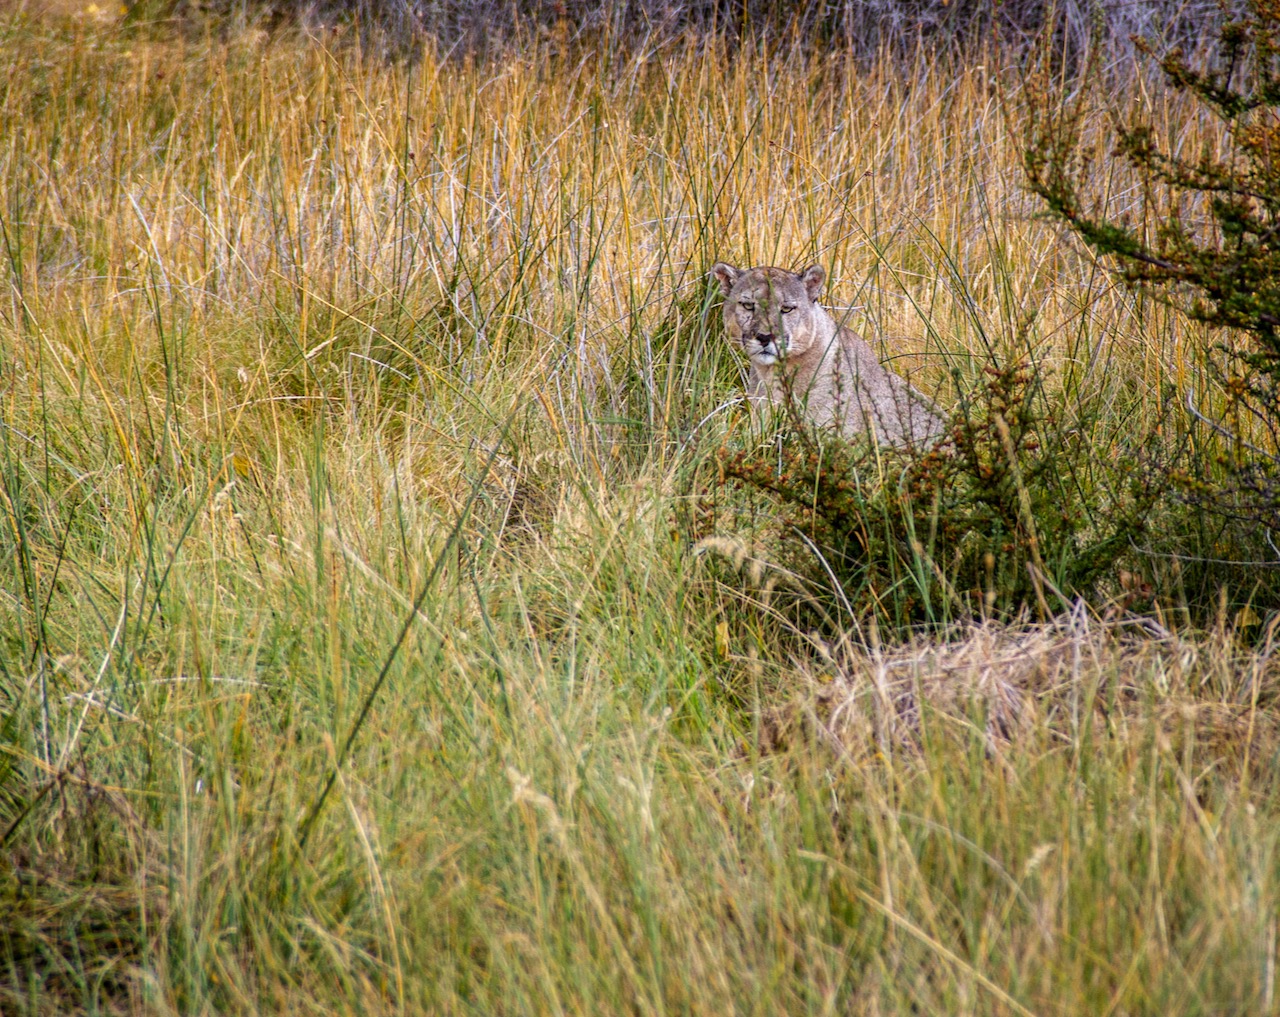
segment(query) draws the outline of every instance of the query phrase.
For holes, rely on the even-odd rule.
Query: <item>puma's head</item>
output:
[[[712,269],[726,296],[723,313],[730,340],[739,345],[757,366],[770,367],[780,359],[803,356],[819,338],[819,310],[815,302],[826,275],[821,266],[813,265],[798,275],[772,266],[741,270],[724,263],[716,263]]]

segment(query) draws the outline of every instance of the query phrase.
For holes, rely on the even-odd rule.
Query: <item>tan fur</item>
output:
[[[903,378],[882,366],[871,347],[846,327],[839,325],[816,301],[826,275],[816,264],[799,275],[768,266],[743,271],[719,262],[711,269],[726,294],[723,312],[729,340],[742,349],[751,361],[748,396],[757,412],[793,399],[808,419],[821,426],[838,426],[847,437],[871,432],[881,445],[926,445],[941,434],[946,424],[931,402]]]

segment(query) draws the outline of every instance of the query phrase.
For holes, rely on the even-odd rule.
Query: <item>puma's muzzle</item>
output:
[[[785,350],[785,342],[779,343],[776,337],[772,334],[758,334],[753,341],[758,348],[758,352],[747,351],[755,359],[763,359],[768,358],[770,362],[780,357]]]

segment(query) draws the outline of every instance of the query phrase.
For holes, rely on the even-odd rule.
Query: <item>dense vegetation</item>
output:
[[[1192,61],[1181,48],[1172,49],[1160,63],[1166,85],[1196,102],[1221,126],[1216,140],[1185,151],[1177,132],[1155,122],[1145,109],[1112,109],[1117,155],[1126,160],[1142,181],[1140,215],[1116,219],[1096,196],[1091,164],[1094,154],[1077,138],[1086,114],[1076,103],[1054,102],[1050,89],[1044,87],[1027,158],[1029,184],[1061,221],[1100,254],[1112,259],[1126,282],[1143,292],[1178,307],[1191,318],[1246,340],[1218,344],[1219,356],[1205,360],[1229,399],[1220,420],[1207,418],[1190,405],[1191,412],[1229,441],[1230,482],[1206,484],[1205,494],[1222,510],[1274,531],[1280,521],[1280,242],[1280,5],[1256,1],[1235,19],[1226,20],[1201,60]]]
[[[1132,54],[1131,36],[1195,42],[1231,8],[1213,0],[1182,0],[1174,6],[1162,0],[836,0],[799,4],[782,0],[125,0],[129,21],[135,24],[163,21],[190,29],[202,26],[224,27],[227,21],[271,26],[344,27],[358,31],[365,44],[410,54],[427,40],[448,52],[495,55],[521,46],[531,33],[556,36],[574,43],[643,50],[688,38],[710,35],[762,37],[819,52],[834,49],[844,57],[870,61],[890,55],[946,56],[993,41],[1017,51],[1050,30],[1061,48],[1079,56],[1093,38],[1109,53]]]
[[[650,48],[601,47],[548,29],[493,57],[421,45],[410,59],[384,60],[339,27],[312,37],[230,23],[213,32],[36,20],[20,12],[0,23],[0,278],[0,1012],[11,1013],[1274,1013],[1280,880],[1275,567],[1269,533],[1214,501],[1235,482],[1240,438],[1275,452],[1265,426],[1205,427],[1235,406],[1220,350],[1237,339],[1118,282],[1027,191],[1023,160],[1045,85],[996,47],[928,61],[843,57],[754,36],[672,34]],[[706,269],[714,260],[828,267],[831,306],[954,412],[950,438],[923,459],[842,445],[797,424],[762,434],[738,405],[742,367],[723,341]],[[1074,137],[1100,153],[1103,215],[1140,213],[1140,171],[1111,152],[1109,106],[1137,99],[1187,151],[1225,143],[1223,123],[1135,61],[1082,84]]]

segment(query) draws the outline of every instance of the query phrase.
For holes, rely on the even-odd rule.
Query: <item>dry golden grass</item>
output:
[[[762,718],[760,751],[773,752],[798,737],[820,741],[850,766],[865,765],[879,753],[917,751],[928,724],[975,726],[991,755],[1040,753],[1051,745],[1076,746],[1091,736],[1084,731],[1098,725],[1119,742],[1150,737],[1147,721],[1157,721],[1157,739],[1183,738],[1233,772],[1251,763],[1264,767],[1276,737],[1277,717],[1264,703],[1278,679],[1270,638],[1258,651],[1241,647],[1236,633],[1221,628],[1207,638],[1182,638],[1148,616],[1103,621],[1081,606],[1047,624],[976,624],[945,643],[932,638],[901,646],[820,641],[812,658],[798,660],[795,676],[801,694]],[[1142,702],[1151,712],[1133,711]]]
[[[153,36],[14,15],[0,23],[0,480],[0,925],[0,1009],[7,1013],[1274,1013],[1280,848],[1271,651],[1240,648],[1248,620],[1230,610],[1209,636],[1189,627],[1185,589],[1153,641],[1079,611],[1049,629],[980,629],[954,644],[797,653],[797,634],[772,625],[759,592],[720,587],[670,524],[683,477],[733,428],[739,369],[718,335],[704,272],[713,261],[827,265],[832,303],[888,355],[912,357],[946,402],[997,358],[1033,358],[1065,400],[1106,405],[1137,434],[1166,411],[1163,383],[1212,406],[1200,335],[1170,313],[1131,298],[1036,213],[1019,180],[1026,126],[1019,74],[993,54],[942,70],[699,40],[630,53],[536,36],[499,64],[424,53],[400,64],[367,57],[341,37]],[[776,755],[739,751],[784,702],[803,714],[821,673],[838,677],[822,709],[870,727],[863,741],[801,738]],[[984,673],[1009,693],[1009,736],[987,732]],[[1115,210],[1137,199],[1124,169],[1106,163]],[[1192,144],[1208,128],[1169,106],[1166,121]],[[908,705],[928,734],[889,732]]]

